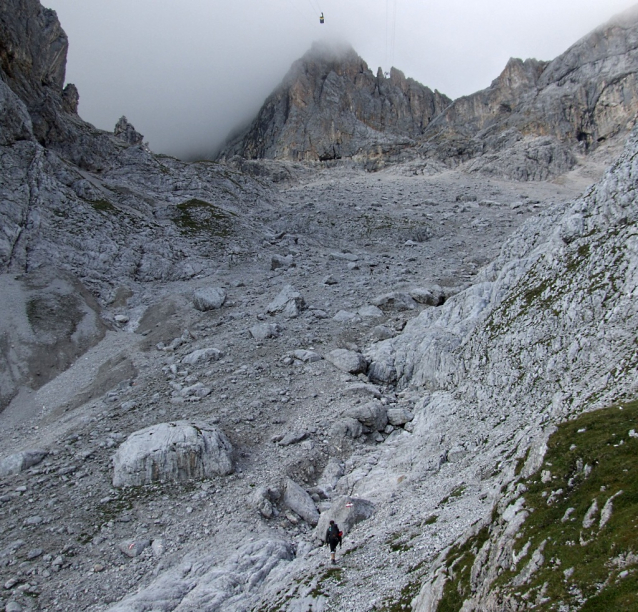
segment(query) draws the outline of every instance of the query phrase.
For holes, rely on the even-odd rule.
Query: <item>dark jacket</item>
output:
[[[341,537],[339,528],[336,523],[329,526],[326,532],[325,541],[328,544],[334,544],[341,543]]]

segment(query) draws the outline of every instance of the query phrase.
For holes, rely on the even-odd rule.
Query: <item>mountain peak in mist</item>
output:
[[[265,102],[257,117],[247,129],[228,143],[221,155],[227,157],[238,155],[248,158],[277,158],[312,161],[355,157],[372,152],[381,154],[413,144],[434,117],[452,102],[448,97],[404,76],[400,71],[393,69],[388,78],[379,70],[376,76],[351,46],[343,41],[316,41],[307,53],[294,63],[282,82]]]

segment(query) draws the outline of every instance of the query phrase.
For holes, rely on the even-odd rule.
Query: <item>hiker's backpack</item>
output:
[[[338,541],[341,544],[343,532],[339,530],[338,526],[335,524],[329,527],[329,540],[333,541],[334,540]]]

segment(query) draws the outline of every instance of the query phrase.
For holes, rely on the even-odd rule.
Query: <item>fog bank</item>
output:
[[[313,41],[326,36],[347,39],[373,70],[395,66],[414,79],[453,98],[485,88],[497,76],[511,56],[550,60],[565,50],[580,37],[634,3],[626,0],[520,0],[517,4],[507,0],[441,0],[425,3],[415,0],[241,0],[225,3],[197,0],[176,3],[172,0],[108,0],[44,0],[45,6],[55,9],[70,41],[66,80],[79,86],[81,117],[109,131],[121,115],[126,115],[155,151],[189,158],[211,155],[238,124],[250,120],[293,62],[310,48]],[[318,12],[325,13],[326,24],[320,26]]]

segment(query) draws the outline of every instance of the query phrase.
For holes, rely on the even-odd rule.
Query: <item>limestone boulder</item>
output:
[[[286,506],[302,518],[309,524],[313,526],[317,525],[320,517],[314,502],[308,493],[300,486],[291,479],[287,479],[285,487],[283,501]]]
[[[286,285],[275,298],[266,308],[266,312],[271,315],[282,314],[287,318],[294,318],[298,316],[305,307],[305,301],[301,294],[291,285]]]
[[[355,525],[372,517],[375,511],[375,505],[370,501],[355,497],[343,496],[335,499],[327,512],[322,513],[314,533],[315,539],[323,542],[330,520],[334,520],[337,524],[345,536],[350,532]]]
[[[223,352],[216,348],[210,347],[208,348],[198,349],[188,354],[182,359],[182,363],[189,365],[206,364],[215,361],[217,361],[223,357]]]
[[[375,400],[361,405],[355,405],[346,411],[345,416],[355,419],[364,426],[374,431],[383,431],[388,423],[388,415],[385,406],[379,401]]]
[[[325,359],[335,365],[338,369],[351,374],[365,373],[368,365],[364,356],[360,353],[344,349],[336,349],[329,352],[325,357]]]
[[[388,422],[394,426],[402,426],[414,419],[414,415],[408,410],[404,408],[391,408],[387,410]]]
[[[197,310],[206,311],[218,309],[222,307],[227,297],[226,291],[222,288],[218,287],[209,287],[196,290],[193,295],[193,305]]]
[[[40,463],[48,454],[48,452],[44,450],[26,450],[21,452],[13,454],[0,461],[0,477],[17,474]]]
[[[349,437],[354,439],[360,437],[363,433],[363,426],[357,419],[347,416],[338,420],[331,426],[330,435],[339,438]]]
[[[137,486],[159,481],[184,481],[192,479],[202,479],[220,475],[227,475],[233,472],[233,448],[226,436],[217,428],[204,423],[184,421],[176,421],[154,425],[133,433],[118,449],[113,458],[114,471],[113,476],[114,487]]]
[[[378,296],[372,300],[372,304],[377,307],[401,311],[413,310],[418,306],[414,298],[407,293],[395,291]]]

